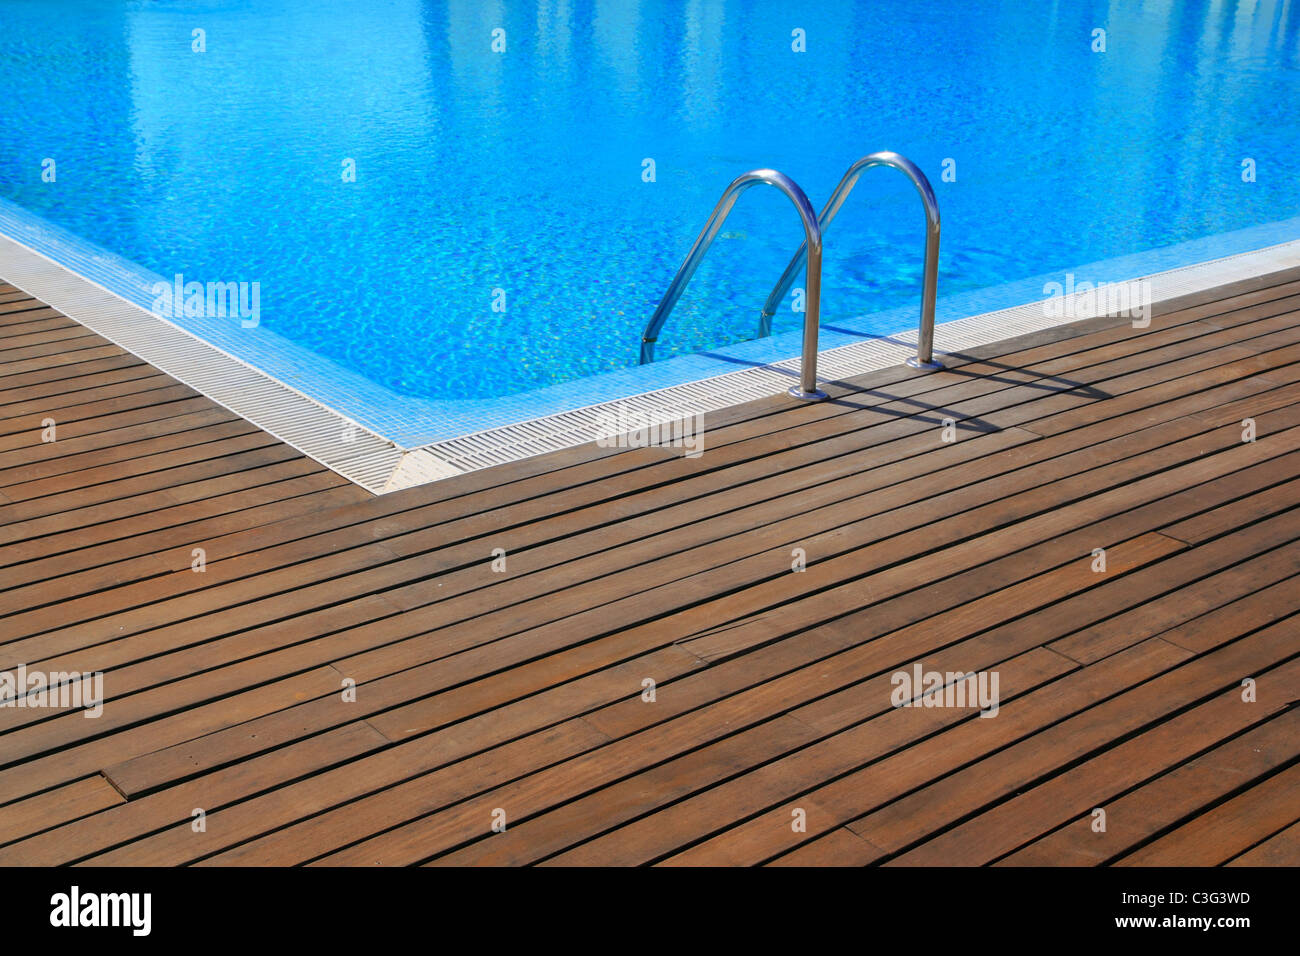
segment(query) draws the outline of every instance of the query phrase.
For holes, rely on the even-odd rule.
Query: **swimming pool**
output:
[[[659,357],[694,355],[694,361],[637,369],[640,332],[722,189],[743,170],[770,165],[794,177],[819,207],[851,161],[875,149],[897,149],[918,163],[932,179],[944,214],[940,320],[975,295],[989,309],[1016,304],[1031,278],[1183,244],[1187,255],[1228,254],[1257,234],[1239,232],[1300,214],[1300,8],[1285,2],[1055,2],[919,4],[902,0],[832,1],[793,13],[778,0],[606,0],[602,2],[354,2],[170,3],[0,2],[0,214],[0,229],[58,258],[66,252],[98,281],[149,308],[156,279],[258,283],[260,321],[175,318],[224,349],[396,440],[415,444],[576,401],[697,377],[705,366],[796,355],[799,313],[782,309],[771,341],[752,343],[759,306],[803,236],[786,200],[774,190],[751,191],[741,202],[659,339]],[[844,337],[908,329],[920,282],[922,214],[904,178],[883,172],[867,176],[827,236],[822,323]]]

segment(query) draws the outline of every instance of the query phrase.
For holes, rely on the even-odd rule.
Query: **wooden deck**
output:
[[[1300,462],[1300,269],[1174,302],[1144,330],[1118,319],[1095,319],[950,358],[948,371],[924,376],[900,367],[832,386],[832,402],[801,405],[781,396],[708,417],[704,456],[587,446],[375,498],[9,285],[0,293],[0,670],[103,672],[107,700],[100,718],[57,708],[0,708],[0,864],[1125,864],[1300,864]],[[969,707],[893,707],[892,674],[924,671],[997,673],[1000,710],[988,720]]]

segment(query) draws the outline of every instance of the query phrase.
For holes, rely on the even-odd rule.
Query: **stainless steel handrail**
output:
[[[911,180],[922,200],[927,221],[923,281],[921,320],[918,333],[917,357],[907,359],[907,364],[915,368],[940,369],[943,365],[933,359],[934,316],[937,290],[937,276],[940,233],[940,215],[936,198],[928,179],[918,167],[904,156],[891,151],[882,151],[867,155],[853,164],[843,177],[818,217],[818,223],[824,233],[832,222],[863,172],[874,166],[888,166],[899,170]],[[764,306],[760,318],[759,337],[770,334],[772,317],[791,287],[806,254],[806,248],[802,246],[792,259]]]
[[[821,231],[816,214],[802,189],[783,173],[769,168],[746,172],[727,187],[702,231],[679,268],[667,291],[643,332],[640,360],[644,365],[654,360],[654,345],[661,329],[742,192],[755,185],[766,184],[779,188],[795,205],[804,226],[805,240],[798,255],[805,270],[805,312],[800,384],[788,391],[796,397],[808,400],[822,400],[827,395],[818,389],[816,376],[822,247]]]

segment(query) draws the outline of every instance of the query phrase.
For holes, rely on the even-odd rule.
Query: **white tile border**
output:
[[[403,448],[310,397],[16,241],[0,235],[0,278],[65,314],[362,487],[376,493],[385,493],[593,441],[620,407],[637,410],[647,422],[670,422],[688,413],[715,411],[785,391],[798,378],[799,358],[728,373],[418,447]],[[1300,239],[1146,276],[1154,303],[1300,265]],[[1066,308],[1064,317],[1047,316],[1042,300],[937,325],[935,351],[959,351],[1092,317]],[[865,340],[819,353],[821,381],[840,380],[901,363],[914,352],[915,331],[884,338]]]
[[[381,492],[398,466],[405,450],[388,440],[181,328],[120,297],[44,255],[4,236],[0,236],[0,278],[66,315],[348,479],[372,491]]]

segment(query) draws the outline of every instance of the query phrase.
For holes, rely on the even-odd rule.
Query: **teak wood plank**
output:
[[[1034,788],[964,822],[892,861],[899,865],[933,865],[942,859],[944,865],[983,865],[1050,831],[1075,815],[1103,805],[1128,788],[1141,783],[1248,728],[1260,724],[1287,705],[1280,699],[1264,699],[1258,707],[1243,703],[1240,687],[1232,687],[1220,697],[1194,708],[1101,753]],[[1300,680],[1300,664],[1294,663],[1258,678],[1259,687],[1274,695]]]
[[[897,367],[828,386],[831,402],[793,405],[781,395],[709,415],[705,456],[584,446],[374,499],[17,291],[0,312],[0,612],[0,662],[105,671],[116,687],[112,713],[97,721],[58,711],[0,711],[0,862],[186,863],[915,862],[937,853],[967,862],[1007,861],[1066,832],[1099,800],[1117,805],[1237,756],[1253,777],[1228,790],[1187,788],[1184,812],[1155,820],[1106,859],[1189,853],[1199,820],[1217,812],[1230,834],[1214,848],[1217,863],[1287,850],[1284,734],[1245,754],[1242,747],[1292,718],[1278,689],[1292,684],[1300,519],[1300,268],[1166,302],[1146,330],[1107,316],[946,357],[947,370],[928,375]],[[890,671],[915,662],[1006,670],[1005,712],[993,721],[941,709],[894,709],[889,700]],[[1237,669],[1258,677],[1262,703],[1252,712],[1230,707]],[[194,805],[212,809],[205,835],[188,827]],[[59,442],[39,442],[45,414],[59,422]],[[792,805],[808,810],[808,833],[790,831]],[[511,829],[490,834],[494,807],[506,806]],[[491,571],[491,547],[506,547],[509,573]],[[341,701],[342,677],[358,679],[356,704]],[[210,553],[203,575],[188,568],[193,547]],[[639,700],[645,675],[657,680],[658,702]],[[808,567],[791,574],[791,548],[805,547]],[[1093,548],[1107,548],[1107,573],[1090,569]],[[940,441],[943,418],[957,422],[958,442]],[[1242,442],[1241,419],[1256,421],[1256,441]]]
[[[638,690],[641,676],[652,672],[666,684],[673,673],[673,661],[663,658],[664,651],[600,673],[559,686],[538,696],[520,701],[395,748],[386,759],[397,760],[392,769],[367,768],[364,775],[303,784],[319,801],[322,792],[337,800],[347,793],[355,793],[363,780],[363,791],[401,780],[422,767],[436,766],[453,758],[455,752],[477,741],[480,747],[551,719],[560,719],[580,708],[606,704],[602,710],[584,717],[584,723],[604,728],[607,724],[599,715],[627,706],[619,701],[631,690]],[[893,662],[908,659],[915,649],[904,645],[895,651],[899,657],[871,653],[877,646],[864,647],[854,661],[852,653],[828,667],[815,665],[792,677],[795,686],[814,696],[827,691],[828,673],[837,681],[850,682]],[[304,825],[307,830],[323,826],[333,839],[352,831],[343,825],[346,816],[353,826],[373,827],[380,818],[373,805],[353,805]],[[679,698],[675,687],[656,708],[636,707],[641,729],[678,712],[671,709],[662,718],[655,712]],[[268,825],[267,810],[256,802],[233,813],[244,820],[242,827]],[[781,660],[781,647],[772,647],[766,656],[775,658],[775,670],[766,676],[776,676],[798,663],[810,663],[807,657]],[[763,675],[743,673],[738,686],[721,688],[718,697],[761,681]],[[458,780],[467,764],[459,764],[446,774],[436,774],[431,780],[445,775]],[[834,645],[823,645],[820,651],[813,649],[811,661],[837,649]],[[623,736],[630,732],[626,720],[606,735]],[[681,661],[688,673],[699,664],[686,657]],[[408,812],[405,804],[391,803],[396,813]],[[730,664],[721,666],[719,673],[741,668]],[[698,674],[703,679],[714,677],[713,669]],[[264,727],[256,730],[259,737],[267,733]],[[1007,652],[1005,643],[997,649]],[[362,830],[360,837],[372,831]]]
[[[84,778],[47,792],[0,808],[0,846],[50,829],[76,819],[90,816],[104,810],[125,804],[125,800],[101,774]]]
[[[1277,866],[1294,867],[1300,864],[1300,821],[1266,840],[1244,853],[1227,862],[1226,866]]]
[[[387,682],[396,685],[395,691],[386,694],[382,689],[382,683],[368,689],[359,702],[360,707],[380,707],[401,701],[404,696],[409,698],[411,691],[406,689],[406,685],[413,687],[419,686],[426,694],[429,689],[429,682],[434,676],[433,672],[425,673],[416,671],[408,675],[399,675]],[[262,727],[258,730],[257,741],[271,741],[278,737],[271,727]],[[158,763],[164,760],[165,755],[161,754],[145,759],[144,764]],[[187,756],[185,765],[187,768],[193,766],[194,752],[190,751]],[[221,744],[220,735],[215,735],[207,744],[214,746]],[[303,718],[296,718],[293,726],[297,729],[301,728]],[[1176,549],[1179,545],[1170,539],[1167,546]],[[232,758],[232,753],[224,753],[220,759],[224,760]],[[242,737],[232,742],[242,746]],[[1080,569],[1084,568],[1087,563],[1080,561]],[[445,676],[439,674],[438,679],[446,680]],[[1086,549],[1081,549],[1079,553],[1086,554]],[[440,713],[439,720],[443,719],[445,715]],[[305,705],[308,710],[314,705]],[[439,668],[440,672],[446,668]]]
[[[1295,823],[1300,802],[1300,764],[1294,764],[1286,769],[1261,781],[1245,792],[1200,815],[1117,862],[1120,866],[1210,866],[1222,864]]]
[[[17,547],[0,553],[0,589],[19,587],[31,581],[42,581],[112,564],[121,580],[129,580],[137,562],[150,562],[162,573],[173,571],[178,565],[170,559],[175,549],[204,542],[233,532],[307,513],[316,513],[368,498],[368,493],[331,472],[319,471],[292,480],[252,487],[185,506],[153,512],[144,532],[95,543],[57,535],[39,539],[23,563],[10,563],[20,556]],[[97,525],[100,541],[107,535],[107,525]]]
[[[160,452],[203,445],[215,440],[251,434],[257,431],[256,427],[241,420],[216,418],[212,423],[138,441],[123,443],[54,460],[0,469],[0,487],[11,488],[26,485],[32,486],[28,497],[34,497],[42,486],[57,487],[53,481],[74,474],[89,484],[105,478],[120,477],[122,473],[137,470],[137,460]],[[118,466],[116,473],[105,466]]]
[[[1076,701],[1039,698],[1036,708],[1034,695],[1012,704],[993,721],[975,717],[879,763],[822,786],[790,801],[809,808],[806,834],[790,833],[790,806],[781,806],[666,860],[676,864],[762,862],[835,827],[845,825],[885,852],[896,852],[949,821],[1053,767],[1080,757],[1129,728],[1136,729],[1233,682],[1222,674],[1278,660],[1287,653],[1284,634],[1246,637],[1206,656],[1178,665],[1187,653],[1155,638],[1061,680],[1062,686],[1074,679],[1086,687],[1097,681],[1095,698],[1078,701],[1086,708],[1071,717],[1068,708]]]
[[[73,512],[48,516],[4,526],[6,536],[12,541],[21,543],[33,538],[43,539],[66,532],[75,532],[76,541],[90,541],[108,524],[115,530],[120,519],[140,518],[147,527],[151,525],[150,516],[165,512],[171,507],[205,500],[257,485],[270,485],[286,480],[322,472],[322,466],[301,456],[286,456],[284,460],[268,465],[231,469],[227,474],[163,488],[154,492],[118,499]],[[272,459],[276,455],[265,452]]]
[[[337,821],[329,821],[329,826],[331,827],[331,831],[333,831],[333,827],[337,825]],[[321,818],[324,819],[326,818]]]
[[[264,765],[272,760],[291,777],[325,769],[360,757],[385,743],[383,738],[361,721],[313,739],[313,746],[297,752],[290,768],[279,754],[235,764],[218,774],[161,793],[129,800],[107,810],[58,827],[46,834],[27,837],[0,848],[0,865],[54,865],[71,863],[161,829],[168,821],[186,820],[189,827],[195,806],[217,811],[228,799],[229,788],[241,793],[248,792],[247,780],[264,773]],[[0,829],[7,825],[14,808],[23,804],[0,805]],[[33,799],[48,802],[45,794]]]
[[[103,375],[110,375],[128,370],[141,371],[152,374],[156,371],[134,355],[118,350],[106,356],[84,361],[79,361],[48,370],[31,371],[24,374],[11,374],[11,370],[0,367],[0,393],[10,396],[23,394],[22,390],[29,387],[46,385],[55,387],[54,395],[76,390],[66,386],[80,378],[90,379]]]
[[[1103,828],[1091,811],[999,860],[998,866],[1101,865],[1233,794],[1237,790],[1295,760],[1300,754],[1300,711],[1292,709],[1277,716],[1104,805],[1105,817]]]

